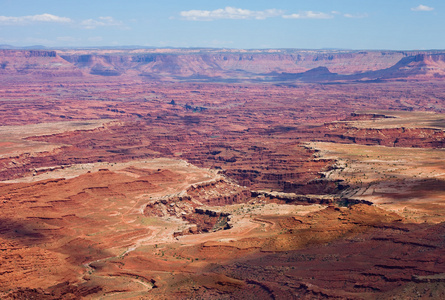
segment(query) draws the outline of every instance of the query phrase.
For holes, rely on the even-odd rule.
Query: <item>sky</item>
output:
[[[200,47],[250,49],[275,48],[321,49],[337,48],[342,49],[373,49],[408,50],[445,49],[445,0],[250,0],[226,1],[222,0],[20,0],[0,0],[0,44],[19,46],[43,45],[50,48],[71,47],[122,46],[134,45],[152,47]]]

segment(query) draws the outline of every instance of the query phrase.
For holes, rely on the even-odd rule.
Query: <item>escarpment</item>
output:
[[[245,81],[303,81],[316,82],[374,80],[390,80],[400,78],[439,78],[444,75],[444,54],[438,51],[404,51],[367,51],[283,50],[252,50],[248,51],[232,50],[221,51],[209,49],[188,50],[184,49],[167,49],[160,51],[146,49],[145,51],[135,50],[120,51],[116,50],[0,50],[0,73],[17,76],[32,75],[37,79],[45,79],[59,76],[88,77],[91,81],[103,77],[131,77],[135,79],[169,81],[174,80],[213,81],[222,82],[226,80]]]

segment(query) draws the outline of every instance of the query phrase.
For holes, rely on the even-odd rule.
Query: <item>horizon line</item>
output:
[[[381,49],[351,48],[325,47],[321,48],[308,48],[286,47],[245,48],[217,47],[195,46],[186,47],[166,46],[159,46],[161,47],[153,46],[131,45],[107,46],[56,46],[52,47],[43,45],[16,46],[7,44],[0,44],[0,50],[63,50],[67,49],[72,50],[127,50],[150,49],[187,49],[191,50],[196,49],[221,50],[245,50],[249,51],[262,50],[298,50],[302,51],[306,50],[312,51],[316,50],[317,51],[392,51],[396,52],[405,51],[445,51],[445,49],[435,48],[437,49],[391,49],[379,48]]]

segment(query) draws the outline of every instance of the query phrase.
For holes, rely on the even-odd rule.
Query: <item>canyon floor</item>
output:
[[[182,80],[154,80],[127,74],[119,76],[90,75],[86,77],[9,77],[0,84],[0,299],[251,299],[253,294],[258,299],[445,299],[445,82],[439,78],[338,83],[278,82],[193,82]]]

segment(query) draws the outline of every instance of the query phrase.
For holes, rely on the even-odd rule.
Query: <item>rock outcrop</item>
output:
[[[389,51],[353,51],[297,50],[223,50],[201,49],[197,50],[177,49],[165,50],[89,50],[0,50],[0,75],[16,76],[31,75],[36,79],[44,79],[50,77],[70,76],[75,78],[80,76],[95,77],[116,77],[123,76],[149,80],[224,81],[228,80],[245,81],[303,81],[316,82],[374,80],[388,80],[400,78],[441,78],[445,73],[444,53],[434,51],[415,52]]]

